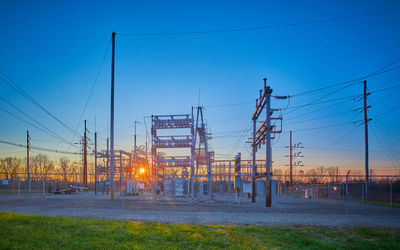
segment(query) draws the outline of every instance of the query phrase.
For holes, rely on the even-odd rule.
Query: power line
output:
[[[388,113],[393,111],[399,108],[400,108],[400,105],[398,105],[396,106],[391,108],[383,112],[378,114],[379,115],[374,116],[374,118],[376,118]]]
[[[34,104],[42,110],[53,118],[58,122],[65,128],[73,134],[77,132],[70,127],[55,116],[40,104],[33,98],[29,95],[20,87],[5,74],[2,72],[0,72],[0,74],[6,79],[0,78],[0,79],[12,88],[19,93],[28,100]]]
[[[306,104],[295,106],[293,106],[285,108],[281,108],[280,110],[284,110],[295,109],[301,108],[312,105],[320,104],[324,103],[333,102],[340,100],[350,99],[350,100],[363,96],[360,94],[358,95],[353,95],[339,98],[331,99],[323,101],[317,102],[311,102]]]
[[[385,152],[388,156],[388,157],[394,166],[397,168],[400,166],[399,161],[396,156],[396,153],[394,152],[389,144],[385,138],[382,131],[379,131],[377,127],[376,129],[374,126],[372,126],[371,125],[372,131],[375,135]],[[374,125],[373,123],[371,124]],[[376,130],[378,131],[375,131]]]
[[[398,59],[394,61],[371,73],[361,78],[356,79],[333,85],[324,88],[320,88],[315,90],[309,91],[309,93],[332,87],[346,83],[350,83],[343,87],[335,90],[323,96],[312,101],[306,105],[301,105],[296,109],[288,111],[285,113],[286,115],[296,110],[305,106],[311,105],[324,98],[337,92],[354,85],[355,83],[357,84],[362,79],[366,79],[368,78],[376,75],[385,73],[390,71],[395,70],[400,68],[400,66],[399,66],[385,70],[387,68],[399,62],[400,60],[400,59]],[[303,94],[307,92],[303,92],[299,94],[296,95],[298,95]],[[287,107],[286,109],[290,108],[291,107]]]
[[[51,149],[40,147],[34,146],[30,146],[30,149],[34,149],[35,150],[51,152],[55,153],[70,154],[76,155],[80,155],[80,153],[75,152],[71,152],[60,150]],[[0,143],[14,146],[18,147],[22,147],[25,148],[26,146],[27,145],[19,144],[2,140],[0,140]]]
[[[326,147],[325,147],[318,152],[314,154],[311,156],[310,157],[310,158],[314,157],[318,155],[324,151],[330,148],[334,145],[340,141],[344,138],[351,134],[357,127],[352,128],[348,133],[346,133],[342,136],[338,138],[332,143]]]
[[[25,123],[26,123],[31,126],[34,127],[47,134],[54,137],[54,135],[53,135],[47,131],[43,129],[42,128],[37,126],[14,114],[0,107],[0,111],[1,110],[6,113],[7,113],[12,116]],[[71,144],[68,141],[65,141],[65,143]],[[75,148],[77,146],[72,144]],[[61,140],[63,139],[59,138],[57,138]]]
[[[111,39],[110,39],[108,44],[99,69],[98,70],[95,78],[92,84],[91,88],[89,92],[88,98],[87,98],[76,127],[75,126],[75,131],[77,130],[82,120],[84,114],[86,110],[88,104],[92,95],[94,88],[97,82],[99,76],[103,68],[108,51],[111,44]],[[74,133],[71,140],[71,142],[72,144],[76,134]]]
[[[319,127],[308,128],[295,130],[291,130],[294,132],[298,132],[312,130],[324,129],[326,128],[337,127],[347,125],[354,124],[354,122],[343,122],[345,123],[340,123],[332,125],[328,125]]]
[[[400,157],[398,153],[397,154],[393,142],[390,136],[389,137],[384,124],[380,118],[376,119],[376,117],[378,117],[380,116],[375,116],[375,124],[376,126],[377,124],[378,132],[380,132],[383,139],[384,143],[386,143],[387,148],[392,155],[395,161],[398,165],[400,168]]]
[[[370,92],[371,93],[373,93],[385,91],[397,88],[400,88],[400,85],[396,85],[394,86],[381,89],[377,89]]]
[[[318,120],[326,118],[330,118],[330,117],[339,115],[343,114],[350,113],[354,112],[354,110],[347,110],[349,111],[338,112],[333,114],[329,114],[321,117],[312,118],[304,120],[291,122],[287,123],[284,124],[286,125],[295,124],[309,121]]]
[[[47,131],[49,132],[45,132],[49,135],[56,138],[61,141],[70,145],[76,146],[72,144],[71,144],[64,138],[53,131],[44,125],[39,122],[35,119],[21,110],[17,107],[5,99],[1,97],[0,98],[1,100],[9,105],[22,114],[40,126]],[[15,117],[25,122],[27,122],[22,119],[18,118],[17,117],[16,115],[12,115]],[[6,111],[8,114],[12,114],[10,112]],[[5,110],[3,109],[2,109],[3,111]]]
[[[383,69],[385,69],[399,62],[400,62],[400,59],[396,59],[396,60],[373,72],[364,76],[342,82],[341,82],[326,86],[326,87],[319,88],[312,90],[301,92],[296,94],[290,95],[290,97],[294,97],[298,96],[312,93],[328,89],[343,85],[349,83],[357,82],[371,77],[374,76],[396,70],[400,68],[400,66],[394,67],[390,69],[386,70]]]
[[[234,146],[232,147],[231,151],[227,154],[225,159],[228,159],[232,154],[239,146],[242,140],[243,136],[245,136],[246,132],[250,131],[251,127],[251,120],[246,127],[248,129],[243,130],[243,132],[236,142]]]
[[[375,15],[388,13],[395,12],[399,11],[400,9],[391,9],[387,10],[379,11],[365,13],[356,15],[337,17],[323,19],[300,22],[281,24],[261,26],[241,28],[225,29],[212,30],[202,31],[195,31],[173,32],[155,32],[133,33],[122,33],[116,35],[123,36],[168,36],[191,35],[197,35],[215,33],[225,33],[247,31],[264,30],[268,29],[290,27],[297,26],[314,24],[330,22],[335,21],[345,20],[358,18]]]
[[[253,102],[244,102],[240,103],[235,103],[225,104],[215,105],[205,106],[205,108],[213,108],[228,107],[234,106],[245,105],[255,103]]]
[[[341,104],[349,102],[346,100],[341,102],[330,104],[332,105],[324,106],[321,108],[316,109],[309,111],[305,114],[301,114],[294,116],[288,117],[290,118],[285,118],[285,122],[286,121],[292,120],[299,117],[304,117],[304,115],[312,113],[313,114],[314,114],[319,111],[325,111],[330,108],[332,107],[336,107]]]
[[[374,72],[358,78],[338,83],[326,86],[326,87],[319,88],[291,95],[288,95],[289,99],[295,97],[306,94],[308,94],[321,91],[347,84],[349,84],[341,88],[334,90],[326,95],[322,97],[318,98],[305,106],[308,106],[317,101],[335,93],[348,87],[350,87],[356,84],[361,83],[361,80],[369,78],[373,76],[374,76],[385,73],[395,70],[400,69],[400,66],[394,67],[387,70],[383,70],[388,67],[399,62],[400,62],[400,58]],[[254,103],[255,102],[240,102],[238,103],[234,103],[214,105],[204,106],[206,108],[216,108],[236,106],[242,105],[246,105]],[[295,107],[295,106],[283,108],[279,110],[285,110],[295,108],[300,108],[304,105],[299,105],[301,106]],[[396,88],[400,87],[400,86],[394,86],[396,87],[392,87],[385,89],[380,90],[378,91],[383,91],[388,90],[392,88]],[[292,111],[288,112],[289,113]]]

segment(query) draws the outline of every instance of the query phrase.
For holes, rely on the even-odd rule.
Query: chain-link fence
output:
[[[155,181],[144,178],[132,180],[117,177],[113,183],[109,180],[95,180],[95,175],[88,175],[86,184],[82,175],[76,174],[65,174],[47,173],[43,175],[34,175],[29,177],[29,182],[27,173],[13,174],[10,178],[6,179],[4,174],[0,175],[0,194],[3,200],[16,201],[29,205],[31,200],[58,197],[66,198],[72,196],[82,201],[101,198],[108,200],[120,200],[124,198],[140,200],[147,202],[166,199],[172,204],[174,200],[193,202],[205,201],[209,203],[222,202],[234,202],[236,193],[238,190],[241,204],[251,205],[252,183],[253,177],[249,174],[243,174],[240,189],[235,190],[235,176],[231,174],[212,175],[211,194],[207,176],[198,176],[193,181],[193,187],[190,178],[167,178]],[[362,176],[340,175],[333,176],[311,175],[292,176],[274,175],[271,182],[271,195],[273,204],[279,204],[289,200],[303,199],[305,201],[335,202],[350,203],[361,206],[369,205],[384,206],[392,208],[400,206],[400,178],[396,176],[373,176],[367,185]],[[262,201],[265,196],[265,178],[260,177],[255,179],[257,200]]]

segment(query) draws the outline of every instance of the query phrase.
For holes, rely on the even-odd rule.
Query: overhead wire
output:
[[[100,74],[102,71],[105,61],[107,55],[111,44],[111,39],[110,39],[105,52],[99,68],[98,70],[95,78],[90,89],[89,94],[87,98],[84,106],[82,111],[78,122],[75,128],[75,130],[76,132],[82,120],[84,114],[86,110],[88,104],[92,95],[94,89]],[[75,132],[72,136],[71,142],[72,144],[74,140],[76,135]]]
[[[1,78],[0,76],[0,80],[1,80],[24,97],[29,101],[38,107],[54,119],[59,123],[66,129],[73,134],[78,132],[73,129],[63,122],[49,111],[45,108],[37,101],[28,94],[17,84],[9,77],[5,74],[5,73],[1,72],[0,73],[4,78]]]
[[[80,153],[74,152],[70,152],[61,150],[51,149],[40,147],[30,145],[29,148],[32,149],[42,151],[57,153],[68,154],[76,155],[80,155]],[[0,143],[14,146],[21,147],[27,147],[26,145],[14,143],[12,142],[1,140],[0,139]]]
[[[61,141],[69,145],[71,145],[76,146],[72,144],[71,144],[64,138],[53,131],[41,123],[39,122],[31,116],[26,113],[11,103],[5,99],[1,97],[0,98],[1,100],[6,103],[19,112],[34,122],[39,126],[43,128],[45,130],[40,130],[51,136],[56,138]],[[2,111],[7,113],[24,122],[27,123],[25,120],[15,115],[10,112],[6,111],[2,108],[1,109]],[[34,126],[37,128],[39,127]],[[46,130],[47,132],[43,131]]]
[[[20,117],[13,113],[12,113],[1,107],[0,106],[0,110],[1,110],[6,113],[25,123],[51,136],[54,137],[54,135],[42,128],[37,126],[34,124]],[[64,142],[70,144],[68,143],[70,142],[66,141]],[[61,138],[60,140],[62,140]],[[74,146],[76,146],[75,144]]]
[[[371,12],[355,15],[346,16],[329,18],[299,22],[280,24],[260,26],[240,28],[226,29],[209,30],[201,31],[194,31],[172,32],[159,32],[125,33],[117,33],[118,36],[166,36],[189,35],[195,35],[215,33],[225,33],[247,31],[264,30],[269,29],[289,27],[297,26],[314,24],[330,22],[334,21],[347,20],[369,16],[390,13],[400,11],[400,9],[389,9],[387,10]]]

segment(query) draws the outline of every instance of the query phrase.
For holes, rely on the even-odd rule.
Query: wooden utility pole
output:
[[[257,172],[256,159],[256,153],[257,145],[253,145],[252,148],[252,169],[253,167],[252,172],[253,177],[252,180],[252,201],[253,203],[256,202],[256,195],[257,197],[256,188],[256,176],[255,176]],[[253,128],[252,139],[253,141],[256,135],[256,120],[253,119]],[[256,99],[256,109],[258,106],[258,99]]]
[[[106,141],[107,145],[107,181],[110,181],[110,156],[109,143],[109,139],[108,137]],[[106,188],[107,194],[108,196],[109,190],[109,183],[107,183]]]
[[[272,90],[267,84],[266,80],[268,79],[264,78],[264,90],[260,90],[260,98],[257,103],[256,109],[252,117],[253,125],[264,111],[264,107],[266,112],[266,117],[264,122],[260,125],[259,129],[255,132],[253,132],[252,142],[253,150],[257,151],[257,146],[261,146],[261,144],[266,144],[266,160],[265,165],[266,171],[265,175],[266,179],[265,188],[265,206],[270,208],[271,204],[271,186],[272,164],[272,154],[271,141],[272,139],[271,134],[282,133],[282,117],[271,117],[273,112],[271,109],[271,98]],[[271,120],[280,120],[281,128],[276,130],[276,126],[271,127]],[[286,96],[274,96],[274,98],[283,100],[289,98]],[[253,158],[253,169],[255,166],[255,158]],[[253,188],[253,193],[255,193],[254,190]],[[255,154],[252,155],[255,157]]]
[[[264,88],[266,92],[266,131],[265,135],[266,153],[266,175],[265,196],[265,206],[267,207],[271,207],[271,172],[272,160],[271,139],[271,113],[270,102],[271,92],[272,92],[269,86],[266,86],[266,82],[267,80],[268,79],[264,78]]]
[[[368,200],[369,179],[369,158],[368,139],[368,122],[372,119],[368,119],[367,113],[367,109],[371,107],[367,105],[367,96],[371,93],[367,93],[367,81],[363,81],[364,90],[363,97],[364,105],[364,109],[363,107],[364,113],[364,123],[365,143],[365,199]]]
[[[83,184],[86,188],[87,186],[87,128],[86,119],[84,122],[85,126],[84,137],[84,151],[83,168]]]
[[[111,157],[110,161],[111,175],[111,200],[114,200],[114,174],[115,170],[114,159],[114,83],[115,63],[115,37],[116,33],[112,31],[112,52],[111,73],[111,112],[110,117],[111,115],[110,122],[110,151]]]
[[[30,206],[31,194],[31,185],[30,174],[29,159],[30,145],[30,141],[29,130],[27,130],[27,167],[27,173],[28,189],[28,203]]]
[[[289,164],[290,170],[289,169],[290,173],[290,187],[294,186],[293,185],[293,155],[292,148],[293,150],[292,143],[292,131],[290,131],[290,143],[289,147],[290,149],[289,160],[290,160]]]
[[[95,147],[94,149],[95,153],[94,151],[95,156],[94,160],[95,174],[95,195],[97,195],[97,179],[98,181],[97,174],[97,132],[95,132],[94,137]]]

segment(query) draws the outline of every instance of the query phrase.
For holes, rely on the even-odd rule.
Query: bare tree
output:
[[[318,178],[316,176],[317,173],[315,169],[311,169],[307,171],[306,174],[307,175],[309,175],[308,180],[308,182],[314,184],[318,182]]]
[[[326,171],[329,176],[329,182],[334,182],[336,180],[337,172],[337,168],[335,167],[330,167],[326,169]]]
[[[69,158],[63,157],[59,159],[59,162],[61,170],[63,177],[63,179],[64,183],[68,183],[70,181],[72,172],[72,169]]]
[[[20,171],[21,173],[22,167],[22,160],[18,158],[14,157],[6,157],[8,158],[0,159],[0,168],[3,173],[4,171],[5,176],[7,180],[11,179],[15,179],[15,178]]]
[[[40,178],[40,177],[46,179],[48,174],[50,173],[50,171],[54,170],[54,163],[50,160],[48,156],[43,154],[39,154],[37,155],[32,157],[30,161],[31,162],[32,172],[33,176]]]

